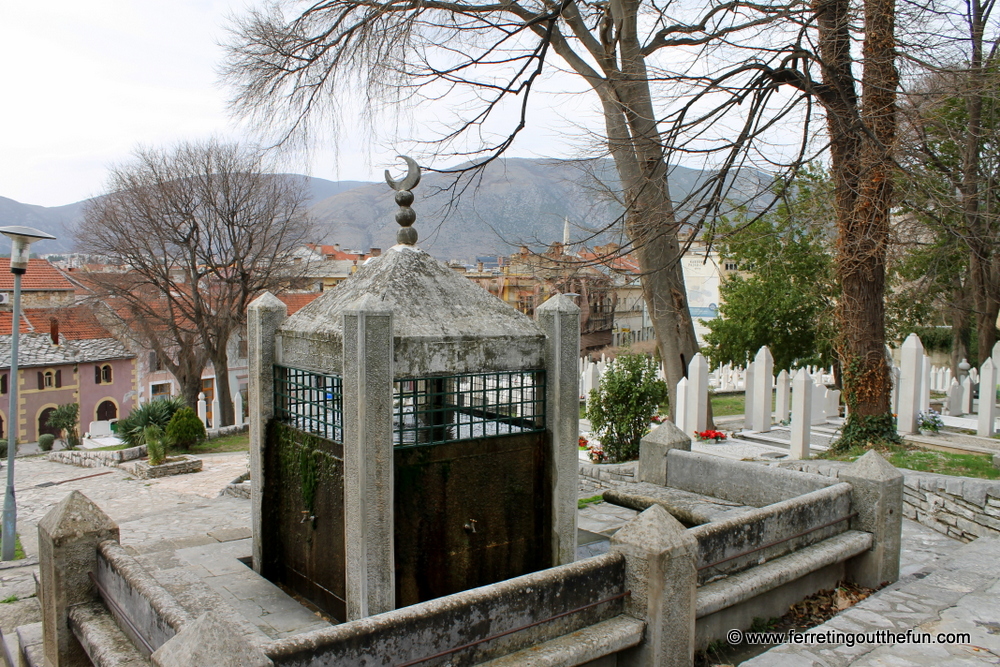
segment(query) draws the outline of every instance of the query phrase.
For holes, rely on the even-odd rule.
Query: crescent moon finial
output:
[[[397,182],[392,179],[388,169],[385,170],[385,178],[387,183],[393,190],[400,191],[407,191],[411,190],[419,184],[421,175],[419,165],[411,157],[399,155],[398,157],[406,163],[407,167],[407,174],[401,181]]]
[[[418,236],[416,231],[412,226],[416,218],[416,214],[410,206],[415,198],[411,190],[420,183],[420,168],[414,160],[407,156],[397,156],[407,164],[407,175],[398,183],[391,178],[389,171],[385,169],[385,178],[390,188],[396,191],[394,199],[399,208],[395,216],[396,221],[402,227],[397,233],[397,242],[403,245],[412,246],[416,243]]]

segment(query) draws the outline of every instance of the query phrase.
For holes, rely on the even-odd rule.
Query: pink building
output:
[[[86,432],[91,421],[116,419],[126,415],[134,406],[138,388],[135,356],[116,340],[97,321],[90,309],[84,306],[66,308],[28,309],[24,311],[20,329],[18,404],[18,441],[35,442],[41,433],[54,432],[45,425],[49,411],[62,404],[76,403],[80,405],[80,433]],[[11,313],[0,311],[0,436],[8,438],[11,335]]]

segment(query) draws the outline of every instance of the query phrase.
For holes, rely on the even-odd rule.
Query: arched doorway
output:
[[[37,432],[39,436],[46,433],[54,435],[57,438],[61,436],[61,430],[52,427],[48,425],[48,418],[55,410],[54,406],[45,409],[39,414],[38,423],[38,430]]]
[[[117,418],[117,408],[113,401],[109,400],[105,400],[98,405],[97,412],[97,421],[109,421]]]

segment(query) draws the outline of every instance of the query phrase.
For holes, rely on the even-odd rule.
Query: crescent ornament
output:
[[[398,157],[406,163],[407,167],[407,174],[401,181],[397,182],[392,179],[388,169],[385,170],[385,178],[387,183],[393,190],[400,191],[410,191],[419,184],[421,175],[419,167],[415,160],[407,156],[398,155]]]

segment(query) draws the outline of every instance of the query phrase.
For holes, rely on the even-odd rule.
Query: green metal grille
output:
[[[302,431],[312,433],[338,443],[343,443],[343,399],[342,380],[340,376],[315,373],[310,371],[275,365],[274,407],[276,419]]]
[[[444,376],[396,381],[394,385],[394,414],[393,435],[395,447],[418,446],[545,430],[545,371],[539,370]]]
[[[443,376],[394,381],[393,442],[396,447],[411,447],[539,431],[545,429],[545,370],[532,370]],[[343,386],[341,377],[275,365],[275,415],[278,420],[300,430],[316,434],[339,443],[343,443]]]

